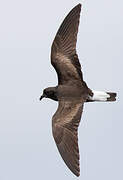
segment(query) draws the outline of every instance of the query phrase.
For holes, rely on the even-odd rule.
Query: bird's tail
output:
[[[117,94],[113,92],[109,92],[99,91],[92,91],[93,95],[91,97],[90,95],[87,101],[88,102],[92,102],[96,101],[103,102],[112,101],[116,101],[116,98]]]

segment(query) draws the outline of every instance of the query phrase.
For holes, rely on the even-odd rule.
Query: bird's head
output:
[[[48,98],[55,100],[56,94],[56,87],[47,87],[49,88],[45,88],[43,91],[43,94],[41,95],[40,100],[42,100],[42,98],[45,98],[43,97]]]

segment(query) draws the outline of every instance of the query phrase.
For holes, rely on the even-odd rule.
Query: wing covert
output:
[[[63,84],[68,82],[71,80],[82,80],[82,77],[81,66],[79,62],[78,56],[76,52],[76,47],[77,37],[79,22],[81,8],[81,4],[79,4],[75,7],[74,7],[66,17],[60,27],[53,42],[51,50],[51,63],[55,69],[58,75],[58,82],[59,84]]]
[[[80,172],[79,161],[79,156],[78,137],[78,128],[81,117],[83,107],[83,103],[81,102],[60,101],[59,104],[59,106],[54,116],[53,115],[52,125],[53,135],[58,149],[64,161],[70,170],[77,176],[79,176]]]

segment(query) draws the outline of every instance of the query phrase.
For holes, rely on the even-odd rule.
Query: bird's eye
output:
[[[52,94],[55,92],[51,91],[49,93],[50,95],[54,95]]]

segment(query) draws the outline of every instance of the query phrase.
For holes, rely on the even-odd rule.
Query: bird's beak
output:
[[[42,95],[40,98],[40,101],[46,96]]]

